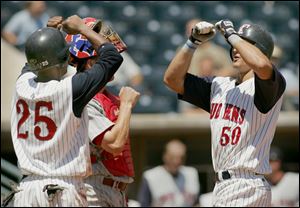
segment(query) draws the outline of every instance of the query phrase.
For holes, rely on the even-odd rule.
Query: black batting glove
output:
[[[218,22],[215,25],[216,28],[222,33],[228,43],[228,39],[231,35],[235,34],[238,35],[238,34],[235,30],[233,24],[230,20],[222,20]]]

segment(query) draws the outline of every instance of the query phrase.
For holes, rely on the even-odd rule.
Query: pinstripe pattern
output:
[[[30,175],[20,183],[18,189],[22,190],[16,194],[12,203],[15,206],[87,206],[85,186],[82,178],[91,174],[91,170],[88,134],[88,119],[87,110],[84,109],[80,119],[74,116],[72,106],[72,86],[71,77],[66,77],[60,81],[53,80],[45,83],[37,83],[34,81],[35,75],[32,73],[25,73],[18,78],[12,103],[11,126],[11,131],[14,148],[18,159],[18,166],[24,175]],[[16,102],[21,99],[28,103],[29,116],[19,128],[21,134],[28,130],[28,137],[23,139],[18,138],[17,126],[25,111],[24,105],[19,106],[22,112],[17,114]],[[56,194],[53,200],[49,200],[47,193],[42,191],[44,186],[49,184],[57,184],[65,188],[63,191]],[[56,130],[52,127],[53,136],[46,140],[39,140],[38,136],[44,137],[49,135],[49,123],[41,118],[46,118],[56,124]],[[38,111],[36,107],[40,101],[49,102],[53,110],[49,110],[46,106],[42,106]],[[35,132],[37,127],[40,127],[41,131]]]
[[[46,83],[34,83],[33,78],[36,76],[32,73],[25,73],[17,80],[16,87],[16,92],[14,98],[12,109],[12,123],[11,121],[13,144],[17,155],[21,170],[25,174],[34,174],[48,176],[88,176],[91,172],[91,167],[89,159],[89,152],[87,130],[87,125],[88,119],[86,110],[84,110],[81,119],[75,117],[72,108],[72,95],[71,76],[59,82],[53,80]],[[40,135],[45,137],[48,133],[48,129],[45,122],[39,122],[34,126],[35,112],[35,106],[38,101],[51,101],[53,109],[49,111],[46,107],[40,107],[39,115],[48,117],[53,120],[57,127],[55,134],[52,139],[45,141],[38,140],[34,133],[34,127],[39,126],[42,130]],[[20,127],[20,132],[28,131],[28,139],[17,139],[17,124],[23,114],[17,113],[15,104],[20,98],[24,100],[28,103],[30,115]]]
[[[218,207],[228,206],[229,207],[265,207],[270,206],[271,198],[271,191],[269,184],[263,176],[255,176],[253,173],[244,171],[236,171],[233,175],[232,179],[225,180],[216,183],[213,193],[214,197],[213,198],[213,206]]]
[[[254,78],[249,79],[235,87],[235,80],[228,78],[217,77],[212,81],[211,102],[212,106],[217,106],[222,105],[219,116],[216,116],[216,110],[212,107],[211,116],[212,150],[212,155],[213,165],[215,172],[227,170],[235,170],[234,175],[231,179],[215,183],[213,202],[214,206],[232,206],[236,207],[243,206],[270,206],[271,194],[269,184],[259,176],[254,175],[254,173],[267,174],[271,172],[269,161],[269,156],[270,146],[273,139],[282,102],[282,96],[267,114],[261,114],[254,104],[254,97],[255,89]],[[238,128],[241,129],[239,141],[235,144],[231,144],[233,131]],[[242,117],[242,109],[245,113],[243,122],[238,122]],[[235,119],[234,112],[239,112],[237,122]],[[227,134],[230,141],[227,141]],[[228,117],[226,112],[230,112]]]
[[[282,101],[282,96],[272,109],[266,114],[260,113],[254,104],[254,78],[249,79],[238,86],[235,86],[235,80],[218,77],[213,80],[211,96],[211,103],[223,104],[222,105],[219,118],[211,118],[212,148],[213,165],[216,172],[233,169],[248,169],[258,173],[267,174],[271,172],[271,168],[269,166],[269,149],[274,135]],[[222,147],[220,144],[221,133],[223,127],[230,127],[231,131],[239,126],[241,129],[240,141],[236,145],[228,144]],[[227,104],[231,104],[240,109],[245,109],[246,113],[242,124],[228,120],[222,119]],[[231,132],[227,131],[229,136],[231,141]]]
[[[30,206],[37,207],[54,207],[60,206],[58,207],[64,206],[64,207],[68,206],[70,207],[87,206],[86,195],[86,189],[83,183],[81,178],[77,177],[61,177],[53,178],[38,176],[29,176],[20,183],[19,188],[21,191],[15,194],[14,201],[10,204],[11,206],[22,207]],[[64,188],[64,191],[58,192],[52,200],[49,199],[47,193],[42,191],[44,186],[48,184],[58,184]]]
[[[87,195],[88,205],[90,207],[98,206],[105,207],[126,207],[127,205],[125,192],[122,192],[118,190],[108,186],[102,184],[103,176],[99,175],[93,175],[85,179],[85,186],[87,191]]]

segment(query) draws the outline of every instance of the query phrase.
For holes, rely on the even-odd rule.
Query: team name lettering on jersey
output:
[[[241,125],[243,123],[246,112],[246,110],[236,106],[232,104],[226,103],[225,105],[225,109],[223,114],[222,119],[231,121],[233,122]],[[211,106],[211,110],[210,119],[218,119],[220,115],[220,112],[222,107],[222,103],[212,103]]]

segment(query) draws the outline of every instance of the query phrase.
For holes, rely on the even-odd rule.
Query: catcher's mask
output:
[[[241,38],[254,45],[265,55],[270,59],[272,55],[274,47],[274,43],[272,38],[269,32],[264,29],[260,26],[256,24],[244,24],[238,29],[238,34]],[[233,61],[233,54],[232,56],[233,49],[231,46],[230,53],[231,58]]]
[[[80,71],[84,70],[84,65],[87,59],[97,56],[97,53],[90,42],[88,41],[86,37],[80,34],[72,35],[67,34],[65,38],[68,43],[70,43],[71,47],[69,48],[70,56],[69,64],[73,66],[77,67],[77,70]],[[91,17],[88,17],[83,19],[86,25],[87,25],[92,28],[95,32],[99,33],[101,29],[102,25],[102,21]]]

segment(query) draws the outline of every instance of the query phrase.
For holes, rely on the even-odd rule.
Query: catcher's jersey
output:
[[[282,103],[282,95],[272,108],[265,114],[261,113],[256,107],[254,102],[255,84],[254,77],[247,80],[237,86],[235,85],[236,80],[230,78],[218,77],[212,80],[211,88],[210,117],[212,140],[212,151],[213,167],[216,172],[224,170],[235,169],[246,169],[263,174],[270,173],[271,169],[269,163],[269,159],[270,145],[273,139],[280,110]]]
[[[89,132],[90,144],[91,158],[93,165],[93,175],[101,175],[112,178],[117,181],[121,181],[127,183],[133,182],[133,178],[134,174],[132,156],[131,158],[130,137],[127,141],[121,154],[115,157],[110,153],[99,147],[102,141],[104,132],[113,127],[118,117],[119,111],[119,98],[115,96],[109,92],[105,90],[104,92],[98,94],[88,103],[87,107],[89,119]]]
[[[86,176],[91,174],[91,167],[89,155],[88,130],[88,118],[86,109],[83,110],[80,118],[75,117],[72,108],[72,76],[67,77],[59,81],[53,80],[44,83],[35,81],[36,74],[28,72],[21,75],[16,82],[16,86],[12,104],[11,125],[11,131],[14,148],[18,159],[18,164],[23,174],[26,175],[33,174],[45,176]]]

